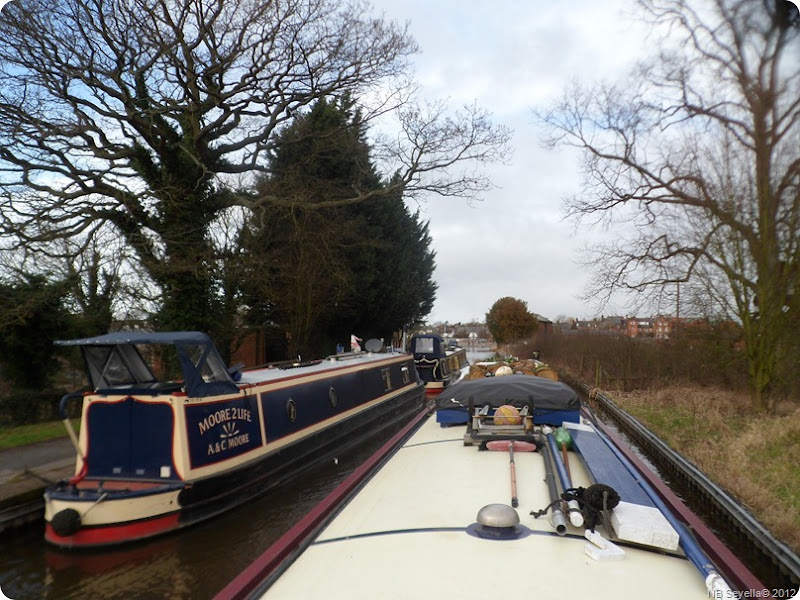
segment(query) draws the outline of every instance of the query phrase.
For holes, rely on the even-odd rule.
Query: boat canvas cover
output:
[[[94,337],[71,340],[58,340],[53,343],[58,346],[78,346],[82,349],[90,382],[96,391],[128,387],[128,392],[139,390],[147,391],[159,383],[135,345],[163,345],[175,347],[183,375],[186,393],[190,397],[206,397],[215,395],[236,393],[239,388],[230,375],[210,338],[203,332],[144,332],[120,331]]]
[[[565,383],[531,375],[513,374],[460,381],[447,388],[436,399],[436,410],[467,407],[471,400],[474,406],[490,405],[495,408],[507,404],[521,407],[531,400],[535,409],[544,410],[567,410],[576,411],[580,409],[580,400],[576,392]]]

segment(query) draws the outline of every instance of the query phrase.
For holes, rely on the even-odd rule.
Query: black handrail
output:
[[[83,398],[84,392],[73,392],[63,396],[60,401],[59,406],[59,414],[62,420],[67,420],[69,417],[66,410],[68,402],[77,398]]]

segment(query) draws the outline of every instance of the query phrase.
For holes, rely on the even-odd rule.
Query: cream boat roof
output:
[[[401,358],[411,359],[411,354],[396,352],[375,353],[371,352],[358,352],[334,355],[324,359],[310,361],[301,366],[284,368],[274,367],[259,367],[242,371],[238,384],[255,384],[262,383],[327,372],[333,369],[342,369],[356,367],[362,367],[376,362],[403,359]]]
[[[535,520],[529,513],[549,504],[543,459],[539,452],[515,452],[516,473],[520,520],[533,534],[513,540],[485,540],[467,534],[465,528],[474,523],[479,509],[491,503],[511,504],[509,453],[463,446],[464,427],[442,428],[430,417],[266,593],[264,598],[379,599],[453,599],[521,598],[552,599],[562,598],[700,600],[710,597],[702,577],[687,559],[624,545],[625,559],[598,563],[584,553],[583,531],[569,525],[566,537],[557,537],[546,516]],[[577,457],[570,451],[570,464],[574,486],[591,484]]]

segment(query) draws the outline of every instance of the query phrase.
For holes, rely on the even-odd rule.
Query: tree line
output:
[[[361,1],[297,0],[279,3],[143,0],[21,0],[5,6],[0,16],[0,235],[6,285],[22,289],[42,276],[54,286],[69,283],[64,299],[71,311],[97,317],[85,334],[107,330],[114,315],[147,320],[160,330],[207,330],[225,354],[236,345],[242,325],[273,326],[286,333],[286,351],[291,354],[331,351],[344,334],[384,337],[425,317],[435,297],[434,261],[427,224],[409,206],[422,195],[474,197],[491,185],[482,165],[504,158],[510,133],[475,104],[458,109],[418,98],[408,62],[418,48],[405,27],[372,15],[369,5]]]

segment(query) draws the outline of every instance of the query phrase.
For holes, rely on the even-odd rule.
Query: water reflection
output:
[[[495,352],[489,348],[467,348],[467,358],[469,363],[471,364],[485,360],[486,360],[494,356]]]

